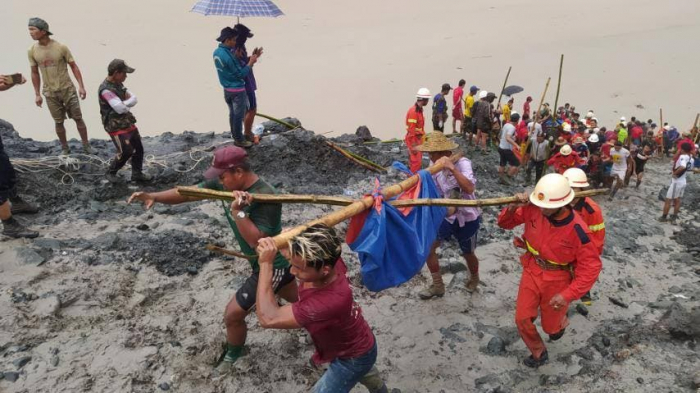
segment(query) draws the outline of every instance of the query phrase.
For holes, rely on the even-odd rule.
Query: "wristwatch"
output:
[[[241,219],[245,219],[247,216],[247,214],[243,211],[239,211],[234,213],[234,219],[236,220]]]

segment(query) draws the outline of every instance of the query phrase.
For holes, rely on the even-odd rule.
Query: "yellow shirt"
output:
[[[507,103],[503,105],[502,110],[503,108],[502,112],[504,120],[504,122],[510,122],[511,113],[511,109]]]
[[[474,103],[474,96],[468,93],[464,100],[465,101],[465,105],[464,116],[467,117],[472,117],[471,112],[471,108],[473,107]]]
[[[68,64],[75,61],[68,47],[52,39],[47,46],[42,46],[36,43],[29,48],[28,55],[30,66],[38,66],[43,82],[43,92],[45,96],[49,96],[54,92],[75,88],[68,73]]]

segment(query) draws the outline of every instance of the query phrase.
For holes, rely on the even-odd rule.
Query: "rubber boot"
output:
[[[431,273],[433,282],[429,287],[419,292],[419,297],[424,300],[430,299],[434,297],[443,297],[445,293],[445,288],[442,277],[441,272]]]
[[[10,197],[11,207],[11,211],[12,215],[25,213],[26,214],[34,214],[38,213],[38,209],[34,206],[23,200],[21,197],[17,196],[18,197]]]
[[[478,263],[473,263],[468,261],[467,264],[470,272],[470,276],[465,285],[468,292],[472,293],[476,291],[479,283]]]
[[[2,221],[3,225],[3,230],[2,234],[9,237],[18,238],[35,238],[39,236],[39,232],[29,230],[12,217],[7,220]]]
[[[524,359],[523,364],[528,367],[533,368],[537,368],[545,364],[548,360],[548,353],[546,350],[541,354],[540,358],[536,359],[531,354],[528,358]]]
[[[152,177],[149,175],[139,171],[140,172],[132,171],[131,181],[136,182],[146,182],[152,180]]]

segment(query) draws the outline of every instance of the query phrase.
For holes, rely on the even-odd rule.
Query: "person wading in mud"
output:
[[[408,150],[409,158],[409,167],[412,172],[418,172],[422,166],[422,153],[415,149],[417,146],[423,143],[423,139],[425,135],[424,124],[425,123],[423,109],[428,104],[430,97],[430,91],[426,88],[420,88],[416,95],[416,102],[408,111],[406,117],[406,134],[404,140]]]
[[[579,215],[586,224],[591,232],[591,239],[596,245],[600,255],[602,255],[605,241],[605,224],[602,210],[598,204],[589,197],[577,197],[572,200],[571,206]],[[586,173],[582,170],[578,168],[569,168],[563,175],[568,180],[571,187],[574,192],[579,192],[590,186]],[[592,305],[592,299],[589,291],[581,297],[581,301],[586,305]]]
[[[523,269],[517,299],[515,321],[520,335],[532,354],[523,361],[526,366],[535,368],[547,363],[548,352],[534,324],[539,313],[542,328],[552,341],[560,340],[568,324],[567,313],[568,305],[588,292],[597,279],[602,266],[597,245],[591,240],[592,234],[586,224],[569,205],[574,200],[574,193],[565,177],[559,174],[547,174],[539,181],[531,195],[517,194],[520,203],[511,204],[503,209],[498,218],[498,225],[504,229],[512,229],[520,225],[525,225],[522,239],[516,237],[513,244],[526,250],[520,258]]]
[[[471,275],[466,283],[467,291],[472,292],[476,291],[479,281],[479,261],[475,253],[477,242],[477,236],[481,220],[479,208],[462,207],[455,210],[448,210],[448,216],[443,220],[438,232],[437,239],[432,246],[431,251],[427,259],[427,264],[432,277],[432,284],[427,288],[419,293],[420,298],[427,299],[444,296],[445,288],[440,271],[437,250],[443,242],[449,240],[453,237],[457,240]],[[476,179],[472,169],[471,161],[463,157],[454,163],[449,158],[454,150],[460,146],[438,133],[433,133],[425,143],[417,148],[421,151],[429,153],[431,162],[435,164],[440,163],[444,164],[444,169],[433,176],[436,185],[442,197],[456,199],[475,200]]]
[[[693,159],[691,156],[691,152],[694,146],[689,143],[685,143],[681,145],[681,151],[678,159],[674,161],[671,183],[668,190],[665,201],[662,215],[658,220],[662,222],[668,221],[668,214],[673,203],[674,212],[670,220],[674,221],[678,218],[681,202],[686,186],[686,178],[687,172],[692,170],[693,166]]]
[[[283,329],[306,329],[311,337],[316,350],[310,361],[313,366],[329,363],[328,368],[311,390],[316,393],[347,393],[358,383],[362,384],[372,393],[388,393],[375,365],[377,356],[377,342],[357,303],[353,300],[353,294],[346,273],[346,267],[341,257],[342,241],[334,229],[318,223],[288,242],[289,247],[285,252],[292,264],[291,271],[299,283],[299,300],[291,305],[279,306],[274,294],[275,280],[273,263],[279,252],[272,237],[261,239],[257,248],[259,257],[260,271],[256,300],[256,313],[262,328]]]
[[[3,225],[3,235],[15,238],[34,238],[38,237],[39,233],[28,229],[18,222],[13,216],[13,214],[27,213],[31,214],[39,212],[36,208],[23,200],[17,195],[16,188],[16,174],[8,156],[4,149],[1,136],[0,137],[0,219]],[[20,74],[12,75],[0,75],[0,91],[5,91],[17,85],[26,83],[26,79]]]
[[[109,135],[117,151],[117,155],[112,161],[106,175],[107,180],[114,183],[121,181],[117,173],[130,159],[132,170],[131,180],[135,182],[150,181],[151,177],[142,171],[143,165],[144,151],[139,131],[136,125],[136,119],[130,110],[137,104],[137,96],[126,89],[123,84],[129,74],[136,70],[128,66],[123,60],[115,59],[108,66],[108,76],[98,88],[98,100],[102,121],[105,129]]]
[[[215,150],[213,164],[204,174],[206,181],[199,184],[200,188],[222,191],[231,191],[235,199],[228,208],[222,201],[225,216],[243,253],[247,255],[254,255],[259,240],[265,237],[274,236],[281,232],[281,205],[256,203],[251,193],[275,194],[275,189],[253,172],[244,149],[233,146],[227,146]],[[232,363],[242,356],[247,333],[245,319],[256,301],[256,291],[258,284],[259,266],[257,258],[249,259],[252,270],[252,274],[235,294],[226,307],[224,321],[226,326],[227,346],[223,359],[224,364]],[[289,302],[295,302],[297,298],[297,285],[290,271],[289,262],[279,253],[273,258],[274,276],[273,291]],[[157,202],[171,205],[194,201],[198,199],[181,196],[175,188],[166,191],[153,193],[135,192],[127,202],[142,201],[148,210]]]

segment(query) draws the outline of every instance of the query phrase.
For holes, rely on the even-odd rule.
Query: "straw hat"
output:
[[[555,142],[555,145],[560,146],[566,145],[567,144],[566,140],[562,137],[560,135]]]
[[[434,152],[451,151],[456,149],[460,146],[453,142],[446,137],[440,132],[433,132],[427,136],[427,140],[423,144],[416,147],[416,150],[423,152]]]

